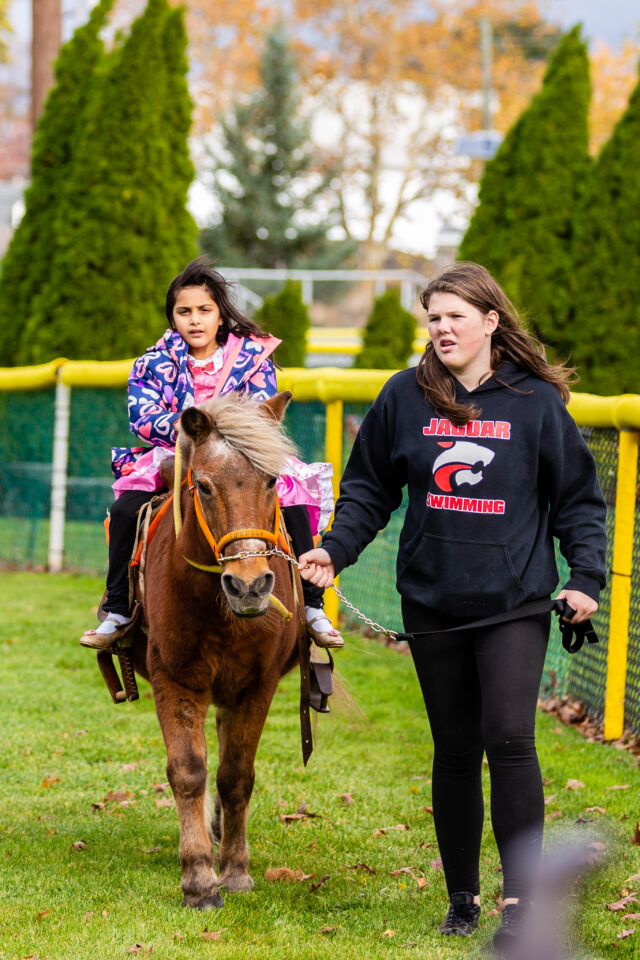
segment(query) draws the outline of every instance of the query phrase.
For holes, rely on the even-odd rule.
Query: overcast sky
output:
[[[586,35],[591,39],[602,39],[617,48],[624,36],[638,38],[638,28],[640,24],[640,0],[540,0],[541,7],[547,10],[550,19],[566,26],[571,26],[578,22],[583,22]],[[22,34],[29,29],[31,0],[10,0],[10,13],[15,29]],[[65,12],[65,25],[68,29],[77,25],[79,13],[82,20],[82,13],[93,5],[93,0],[62,0],[62,5]]]
[[[571,26],[579,22],[583,23],[586,35],[591,39],[602,39],[616,48],[625,36],[638,39],[638,29],[640,25],[640,0],[546,0],[546,8],[549,12],[550,19],[555,20],[564,25]]]

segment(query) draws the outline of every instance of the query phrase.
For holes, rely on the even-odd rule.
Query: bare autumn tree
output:
[[[61,45],[61,0],[32,0],[32,49],[31,72],[31,111],[32,129],[35,129],[47,95],[53,84],[54,78],[53,65]]]
[[[313,134],[324,148],[330,147],[343,172],[334,185],[338,191],[345,235],[366,239],[361,246],[367,264],[377,264],[402,218],[423,216],[424,205],[441,190],[455,198],[461,212],[467,211],[482,164],[457,155],[454,148],[460,133],[481,128],[481,91],[480,18],[489,16],[493,27],[494,127],[505,133],[540,87],[548,54],[558,37],[558,30],[545,20],[543,0],[427,0],[418,6],[411,0],[295,0],[287,24],[301,67],[301,102],[310,111],[319,111]],[[194,133],[196,137],[219,131],[219,119],[239,93],[249,95],[259,83],[258,63],[265,35],[282,14],[282,5],[274,0],[186,0],[191,63],[190,86],[195,103]],[[594,101],[592,117],[594,146],[604,141],[626,104],[626,95],[636,76],[628,61],[604,49],[594,55]],[[129,8],[137,13],[142,0],[118,0],[124,15]]]

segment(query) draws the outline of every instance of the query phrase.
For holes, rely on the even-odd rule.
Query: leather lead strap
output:
[[[397,633],[395,640],[413,640],[437,634],[449,633],[481,628],[509,622],[552,611],[558,613],[561,618],[569,613],[574,612],[564,599],[542,599],[527,603],[516,609],[489,617],[461,624],[445,629],[438,629],[413,633]],[[591,645],[600,641],[589,619],[575,624],[560,618],[559,625],[562,636],[563,647],[570,653],[574,653],[581,649],[586,638]]]

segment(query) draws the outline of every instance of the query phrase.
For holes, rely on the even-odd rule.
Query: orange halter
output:
[[[244,528],[232,531],[222,536],[219,541],[216,541],[203,512],[196,486],[193,480],[193,468],[189,466],[187,477],[188,489],[193,498],[196,515],[200,529],[211,547],[217,563],[222,564],[226,558],[222,554],[223,548],[233,541],[241,539],[260,539],[273,544],[289,554],[289,548],[280,530],[280,502],[276,492],[276,502],[274,528],[273,532],[258,528]]]

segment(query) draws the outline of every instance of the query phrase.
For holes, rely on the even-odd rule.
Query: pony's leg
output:
[[[249,698],[233,710],[219,709],[217,717],[220,751],[220,761],[217,773],[217,785],[222,811],[222,824],[221,839],[218,853],[220,874],[219,881],[229,892],[253,890],[253,881],[248,872],[249,853],[246,836],[249,803],[255,779],[254,768],[255,756],[271,699],[263,693],[262,697]]]
[[[202,909],[211,906],[222,906],[213,860],[213,849],[210,821],[210,805],[207,786],[206,743],[204,733],[204,723],[209,702],[209,693],[197,693],[172,682],[166,677],[152,679],[157,713],[167,750],[167,774],[174,794],[180,825],[180,860],[183,872],[181,885],[185,905]]]
[[[214,842],[219,845],[222,838],[222,821],[223,817],[221,800],[219,791],[216,791],[214,806],[214,814],[211,826]],[[216,714],[216,726],[218,743],[219,765],[222,761],[227,725],[224,721],[224,717],[225,711],[218,707]]]

